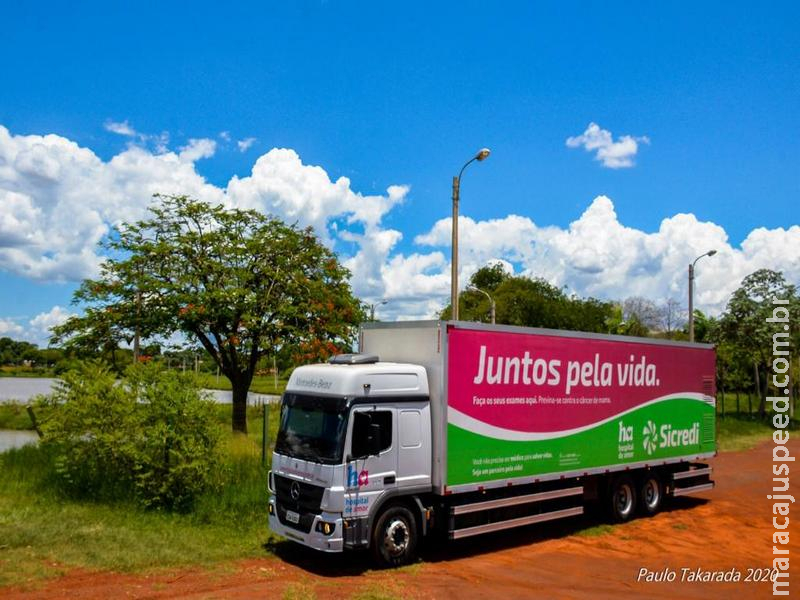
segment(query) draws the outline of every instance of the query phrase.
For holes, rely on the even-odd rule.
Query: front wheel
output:
[[[373,531],[372,542],[372,551],[375,559],[381,566],[399,566],[410,563],[415,556],[417,541],[417,532],[416,521],[412,512],[402,506],[394,506],[387,509],[379,518]]]

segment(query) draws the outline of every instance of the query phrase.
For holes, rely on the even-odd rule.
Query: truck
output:
[[[366,323],[359,331],[359,353],[334,356],[328,363],[298,367],[291,375],[281,401],[280,421],[269,476],[268,518],[270,529],[285,538],[327,553],[367,547],[380,564],[394,566],[412,561],[425,537],[456,539],[580,515],[591,505],[602,505],[614,523],[657,513],[667,498],[713,489],[712,469],[704,461],[716,455],[715,352],[712,345],[658,339],[448,321]]]

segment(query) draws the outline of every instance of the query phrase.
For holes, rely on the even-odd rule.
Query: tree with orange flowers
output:
[[[362,305],[353,295],[348,280],[349,274],[332,252],[321,243],[310,228],[302,229],[256,211],[216,206],[184,196],[157,196],[149,218],[132,224],[122,224],[105,245],[110,252],[97,279],[83,281],[73,300],[85,306],[85,311],[54,330],[54,341],[73,345],[163,337],[179,332],[202,345],[231,383],[233,399],[232,430],[246,433],[246,398],[259,358],[280,348],[302,348],[303,359],[321,358],[348,346],[363,315]]]

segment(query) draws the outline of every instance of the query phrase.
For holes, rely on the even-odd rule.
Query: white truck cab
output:
[[[376,514],[389,515],[379,533],[386,538],[381,545],[387,562],[413,551],[418,529],[425,510],[419,501],[398,505],[398,511],[382,510],[391,499],[418,497],[431,491],[431,425],[428,381],[425,368],[419,365],[380,362],[376,356],[340,355],[327,364],[300,367],[294,371],[288,383],[281,407],[280,424],[270,475],[269,526],[278,534],[322,551],[339,552],[345,549],[374,545],[371,535]]]

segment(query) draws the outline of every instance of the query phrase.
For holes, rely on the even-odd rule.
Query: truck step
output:
[[[689,494],[701,492],[710,490],[714,488],[714,482],[705,483],[693,486],[682,488],[676,488],[672,490],[671,495],[674,497],[681,496]]]
[[[698,468],[676,473],[672,475],[673,480],[677,480],[701,476],[710,476],[712,472],[712,467],[705,467],[703,468]]]
[[[583,495],[583,486],[577,486],[569,488],[549,491],[519,496],[486,501],[451,507],[451,514],[453,516],[498,508],[543,501],[572,496]]]
[[[450,539],[458,539],[480,534],[512,528],[524,525],[548,521],[571,516],[576,516],[581,514],[585,511],[582,506],[578,506],[570,508],[513,519],[455,530],[450,533]]]

